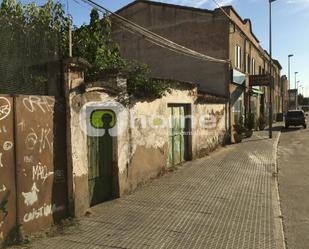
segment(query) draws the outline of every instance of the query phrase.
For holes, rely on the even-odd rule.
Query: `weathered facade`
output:
[[[71,118],[67,126],[70,131],[68,147],[70,147],[71,157],[69,161],[70,174],[69,179],[73,183],[69,193],[71,210],[76,215],[84,214],[85,210],[90,206],[108,199],[118,197],[131,192],[139,185],[159,175],[170,167],[182,162],[204,156],[225,141],[228,128],[228,107],[225,99],[198,93],[196,85],[189,83],[182,83],[164,97],[155,99],[137,99],[127,96],[125,92],[125,80],[120,77],[114,77],[90,84],[85,84],[83,80],[82,67],[72,64],[66,70],[68,92],[68,114]],[[118,131],[116,136],[112,136],[110,144],[112,149],[108,152],[101,150],[96,141],[104,143],[104,141],[90,136],[81,129],[80,124],[87,121],[79,118],[83,107],[89,105],[115,103],[121,103],[125,108],[117,114],[119,122],[117,127]],[[96,193],[95,185],[99,184],[93,181],[94,168],[101,159],[92,155],[93,148],[97,154],[103,153],[106,157],[101,160],[112,161],[103,167],[110,167],[109,173],[112,179],[106,187],[111,190],[107,193]],[[183,129],[177,123],[183,116],[185,123]],[[76,91],[71,89],[80,89]]]
[[[220,9],[208,10],[148,1],[138,0],[117,11],[118,14],[166,38],[196,51],[221,59],[230,60],[230,67],[219,63],[195,61],[188,57],[169,51],[154,44],[139,36],[121,29],[118,21],[113,18],[113,38],[120,46],[121,53],[124,58],[142,61],[150,65],[154,76],[164,77],[169,76],[178,80],[187,80],[199,83],[199,89],[214,94],[228,95],[230,99],[230,129],[232,130],[235,121],[249,112],[254,112],[258,118],[261,114],[268,115],[269,97],[268,85],[261,86],[253,82],[249,84],[250,75],[269,75],[269,55],[260,45],[259,41],[252,31],[251,21],[247,19],[243,20],[231,6],[223,7],[228,17]],[[279,61],[273,60],[274,93],[272,101],[275,119],[277,113],[282,113],[282,94],[280,74],[281,67]]]
[[[133,22],[177,43],[204,54],[220,59],[227,59],[229,56],[229,25],[224,15],[219,11],[211,11],[148,1],[134,1],[134,2],[120,10],[117,13]],[[156,45],[137,35],[122,30],[118,25],[116,19],[113,19],[113,40],[120,45],[121,54],[124,58],[136,60],[145,63],[151,67],[153,77],[170,79],[193,82],[199,84],[199,88],[205,92],[215,94],[221,96],[228,96],[228,84],[230,80],[229,67],[228,63],[216,63],[203,61],[179,54]]]

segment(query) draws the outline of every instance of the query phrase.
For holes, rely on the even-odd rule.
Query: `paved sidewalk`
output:
[[[94,214],[87,218],[83,218],[77,228],[69,229],[65,235],[41,240],[32,244],[32,248],[66,248],[173,248],[192,248],[215,249],[219,248],[252,249],[263,249],[276,248],[275,241],[273,206],[272,188],[273,184],[273,176],[276,154],[276,148],[279,132],[274,132],[274,140],[267,139],[267,132],[257,132],[251,139],[237,145],[233,145],[223,148],[207,157],[185,164],[173,173],[169,173],[141,188],[131,195],[97,206],[93,210]]]

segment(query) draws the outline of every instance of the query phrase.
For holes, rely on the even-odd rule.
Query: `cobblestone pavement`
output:
[[[32,244],[32,248],[84,248],[192,248],[215,249],[220,248],[251,249],[255,248],[262,249],[275,248],[274,229],[274,218],[272,206],[272,173],[275,165],[276,143],[279,133],[275,131],[273,140],[267,139],[267,132],[257,132],[251,139],[239,144],[225,147],[205,158],[184,164],[177,170],[155,180],[141,188],[131,195],[97,206],[93,208],[93,215],[80,221],[78,228],[70,229],[63,235],[36,241]]]

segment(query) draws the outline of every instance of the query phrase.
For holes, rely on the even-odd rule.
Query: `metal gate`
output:
[[[2,153],[2,162],[3,167],[0,168],[0,185],[5,184],[5,190],[0,193],[0,201],[5,201],[6,194],[10,196],[4,207],[9,211],[4,219],[5,213],[0,217],[3,224],[0,230],[3,239],[8,235],[11,229],[16,225],[22,225],[24,233],[29,233],[48,226],[66,215],[67,207],[67,185],[66,150],[65,117],[65,109],[64,102],[49,96],[20,96],[14,97],[0,96],[0,114],[0,126],[4,132],[0,133],[0,153]],[[5,101],[10,104],[10,111],[2,112],[8,104],[4,105]]]
[[[188,105],[174,104],[168,106],[170,119],[169,136],[169,147],[168,162],[169,166],[176,165],[189,159],[190,155],[189,150],[189,135],[190,127],[188,122],[185,118],[189,111]]]
[[[98,137],[88,137],[88,150],[89,165],[88,178],[89,196],[90,206],[109,200],[113,197],[113,156],[112,137],[107,133],[105,133],[104,136]]]

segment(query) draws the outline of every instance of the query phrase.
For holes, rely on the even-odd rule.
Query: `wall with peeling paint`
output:
[[[168,168],[168,145],[169,137],[168,128],[162,128],[150,125],[154,121],[153,116],[157,116],[165,120],[169,120],[168,104],[187,104],[191,105],[192,115],[197,121],[203,115],[207,114],[215,117],[214,123],[204,128],[199,126],[198,121],[192,128],[192,159],[204,156],[208,153],[213,150],[224,141],[227,128],[227,108],[226,104],[214,104],[199,102],[198,97],[197,88],[190,89],[174,90],[162,98],[151,101],[140,101],[138,100],[132,101],[130,111],[131,122],[135,123],[135,128],[131,129],[131,137],[129,141],[131,149],[129,157],[130,161],[123,161],[122,158],[118,158],[119,162],[120,192],[125,193],[133,191],[136,187],[152,178],[156,177]],[[145,117],[148,122],[147,127],[142,127],[142,122],[139,117]],[[124,168],[125,164],[128,167]]]
[[[186,86],[174,89],[164,97],[157,99],[142,99],[127,98],[122,94],[115,93],[109,86],[113,85],[115,86],[119,85],[119,78],[114,78],[112,85],[106,81],[97,82],[89,86],[86,85],[84,91],[70,92],[69,102],[70,122],[69,126],[70,132],[73,188],[72,191],[72,201],[75,208],[74,214],[78,216],[84,214],[85,210],[89,207],[88,181],[87,135],[80,129],[80,122],[86,122],[86,120],[80,120],[80,112],[82,107],[87,103],[93,102],[100,103],[105,103],[111,101],[117,101],[123,104],[127,113],[127,128],[115,138],[114,161],[114,170],[117,170],[117,176],[118,192],[115,196],[121,196],[124,194],[132,192],[139,185],[146,182],[150,179],[158,176],[168,168],[168,153],[169,131],[168,126],[162,128],[161,125],[154,125],[154,116],[158,117],[162,120],[169,121],[169,115],[168,104],[186,104],[191,106],[191,110],[192,116],[198,119],[203,116],[210,117],[214,117],[206,121],[211,123],[206,127],[202,127],[197,124],[192,126],[192,138],[191,153],[193,159],[204,156],[223,142],[228,127],[227,122],[228,118],[227,113],[228,108],[226,103],[210,103],[201,97],[195,85]],[[82,85],[82,80],[77,74],[71,78],[71,85]]]

